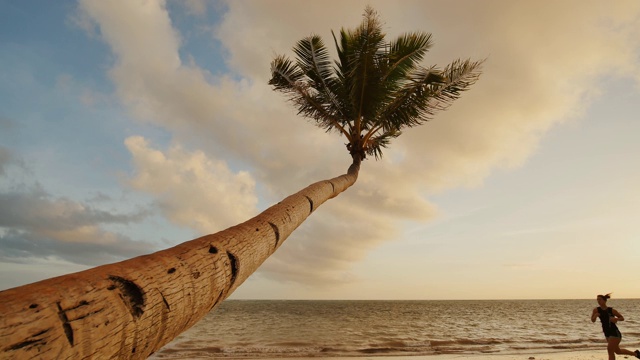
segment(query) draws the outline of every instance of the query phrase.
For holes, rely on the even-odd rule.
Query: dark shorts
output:
[[[618,328],[617,327],[613,327],[604,331],[604,334],[606,338],[612,337],[617,338],[622,338],[622,336]]]

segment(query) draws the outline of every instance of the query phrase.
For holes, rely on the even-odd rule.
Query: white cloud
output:
[[[97,265],[117,261],[158,250],[156,245],[142,241],[135,241],[127,237],[107,229],[108,225],[121,225],[141,222],[151,214],[144,209],[130,214],[120,214],[95,208],[88,204],[79,202],[66,198],[54,198],[38,186],[32,186],[0,191],[0,261],[15,262],[34,257],[41,258],[54,257],[78,264]]]
[[[255,194],[255,182],[251,175],[244,171],[236,173],[230,170],[224,161],[210,159],[202,151],[188,152],[175,144],[165,153],[150,147],[144,137],[128,137],[125,143],[132,155],[135,167],[135,175],[129,182],[134,189],[153,194],[160,210],[167,218],[179,225],[195,229],[202,234],[218,231],[256,215],[257,198]]]
[[[494,168],[519,166],[534,152],[541,136],[559,122],[578,117],[594,95],[603,76],[638,76],[638,40],[630,35],[640,32],[630,13],[640,13],[636,2],[625,2],[627,12],[600,2],[571,2],[555,3],[495,1],[487,2],[467,2],[454,7],[447,2],[400,1],[396,2],[372,2],[381,14],[391,37],[408,30],[424,30],[434,33],[435,46],[425,62],[442,66],[457,57],[488,58],[480,81],[446,112],[421,128],[409,129],[394,143],[382,162],[365,161],[357,185],[319,210],[293,237],[295,242],[285,245],[263,270],[288,281],[295,272],[305,279],[335,279],[377,244],[394,238],[401,220],[424,221],[434,216],[436,207],[428,202],[428,195],[459,186],[477,186]],[[229,64],[243,79],[217,78],[193,64],[184,64],[179,56],[180,36],[161,1],[128,1],[121,3],[87,0],[80,4],[96,23],[118,59],[110,72],[120,98],[138,118],[161,125],[173,133],[175,141],[203,151],[190,154],[176,147],[165,153],[149,148],[142,138],[130,138],[127,142],[139,172],[132,182],[136,188],[153,193],[168,217],[177,223],[204,231],[244,220],[256,204],[251,175],[233,173],[212,158],[244,164],[269,193],[259,194],[271,201],[303,187],[309,183],[343,173],[350,162],[342,140],[334,134],[326,134],[294,115],[295,111],[266,85],[269,64],[275,53],[287,53],[297,40],[315,31],[332,44],[329,30],[356,26],[366,2],[228,1],[228,12],[215,33],[230,53]],[[240,181],[245,187],[231,188],[229,196],[198,196],[219,182],[227,185]],[[190,160],[199,171],[186,170]],[[239,204],[231,217],[227,207]]]

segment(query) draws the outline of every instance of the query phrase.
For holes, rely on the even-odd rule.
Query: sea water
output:
[[[594,324],[589,318],[596,304],[595,300],[424,301],[285,301],[263,300],[227,300],[193,327],[153,355],[152,359],[252,358],[387,356],[493,353],[497,354],[520,353],[539,353],[563,350],[604,349],[606,344],[599,320]],[[620,346],[633,349],[640,347],[640,300],[618,299],[609,301],[609,305],[618,310],[626,319],[618,324],[624,337]]]

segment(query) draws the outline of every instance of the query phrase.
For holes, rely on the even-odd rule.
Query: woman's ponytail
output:
[[[601,298],[605,301],[606,301],[611,298],[611,294],[613,293],[608,293],[604,295],[598,295],[597,297]]]

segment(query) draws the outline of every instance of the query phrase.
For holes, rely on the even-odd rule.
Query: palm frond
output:
[[[363,144],[365,153],[370,156],[374,156],[376,160],[382,158],[382,149],[387,147],[392,139],[397,137],[401,135],[401,132],[397,130],[391,130],[372,137],[367,141]]]
[[[329,53],[322,40],[319,36],[315,35],[301,39],[296,45],[293,50],[298,58],[297,64],[312,81],[321,84],[325,84],[326,80],[331,78],[333,75]]]
[[[304,77],[304,73],[298,66],[289,59],[282,55],[275,58],[271,63],[271,69],[272,77],[268,83],[270,85],[274,86],[274,89],[279,91],[286,92],[292,91],[297,92],[294,88],[297,83]]]
[[[377,118],[385,130],[414,126],[422,123],[432,117],[434,113],[428,101],[431,95],[430,87],[434,86],[443,82],[444,78],[434,66],[430,68],[420,68],[409,75],[397,91],[392,94],[390,102],[382,109]]]
[[[347,57],[349,73],[345,75],[353,79],[351,85],[350,94],[356,114],[356,129],[361,130],[362,126],[358,123],[373,118],[375,106],[379,103],[382,86],[380,68],[377,64],[377,55],[381,49],[385,47],[384,39],[385,35],[382,30],[382,26],[378,15],[371,7],[367,7],[361,25],[354,31],[350,34],[347,44],[350,50]]]
[[[298,114],[314,119],[317,125],[327,131],[336,130],[342,133],[350,140],[351,136],[344,128],[344,127],[331,111],[333,110],[324,104],[323,99],[314,89],[309,86],[304,71],[296,64],[284,56],[278,56],[271,62],[271,69],[272,77],[269,83],[276,90],[284,93],[298,108]]]
[[[433,46],[432,34],[423,32],[416,32],[403,34],[394,41],[389,44],[389,50],[387,55],[388,63],[388,69],[386,69],[383,80],[393,83],[402,78],[412,71],[423,58],[425,53]]]
[[[297,65],[304,73],[308,79],[308,85],[315,90],[319,96],[319,101],[325,104],[329,107],[328,111],[342,123],[345,123],[346,115],[342,105],[339,100],[340,88],[339,80],[336,76],[330,60],[329,53],[322,40],[319,36],[313,35],[299,41],[293,50],[297,56]]]
[[[457,60],[446,67],[444,71],[439,71],[435,67],[419,69],[408,75],[408,82],[398,90],[394,96],[394,100],[387,105],[380,115],[380,121],[384,123],[384,128],[388,129],[417,126],[431,119],[439,111],[445,110],[466,90],[478,80],[480,73],[480,68],[483,61],[474,62]]]
[[[351,39],[352,33],[343,28],[340,32],[339,41],[334,32],[332,30],[332,34],[338,55],[338,59],[334,61],[334,72],[336,76],[336,81],[330,85],[332,85],[333,92],[337,95],[341,105],[341,113],[345,115],[347,121],[351,123],[356,116],[356,111],[351,100],[350,94],[353,87],[353,79],[350,75],[352,72],[350,65],[349,59],[353,57],[351,53],[352,50],[349,45],[352,41]]]
[[[437,84],[433,84],[430,89],[430,105],[436,110],[446,110],[451,104],[454,101],[460,97],[462,92],[468,90],[479,78],[480,74],[480,70],[484,60],[476,61],[458,59],[448,65],[442,72],[443,80]]]

